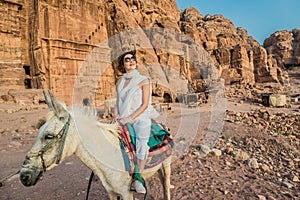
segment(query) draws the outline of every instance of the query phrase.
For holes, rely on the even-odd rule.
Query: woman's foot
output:
[[[146,193],[146,189],[145,188],[141,182],[137,180],[135,180],[132,184],[133,187],[137,193],[145,194]]]

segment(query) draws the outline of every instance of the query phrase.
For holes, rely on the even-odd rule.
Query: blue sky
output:
[[[182,10],[189,7],[193,6],[203,15],[209,14],[213,15],[216,14],[220,14],[234,23],[235,27],[242,27],[248,31],[248,35],[253,36],[261,44],[263,44],[264,39],[268,38],[271,34],[279,30],[288,30],[290,31],[295,28],[300,28],[300,0],[176,0],[179,9]]]

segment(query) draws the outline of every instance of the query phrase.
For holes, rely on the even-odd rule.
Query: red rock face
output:
[[[264,41],[264,46],[267,51],[270,63],[272,64],[274,63],[282,69],[288,69],[288,75],[290,79],[290,93],[293,94],[293,93],[298,94],[300,88],[299,84],[300,62],[300,29],[298,28],[289,31],[285,30],[281,31],[277,31]],[[287,76],[286,74],[283,75]]]
[[[290,31],[285,30],[281,31],[277,31],[264,41],[264,47],[266,48],[268,55],[269,55],[275,58],[278,64],[283,68],[287,68],[291,67],[298,66],[300,65],[300,48],[299,44],[300,40],[300,29],[298,28],[297,28]]]
[[[224,79],[226,84],[236,83],[277,82],[284,84],[288,82],[288,78],[282,70],[282,65],[289,65],[300,62],[299,30],[283,34],[279,40],[267,39],[264,48],[242,28],[235,28],[232,22],[220,15],[202,16],[194,7],[179,12],[175,0],[161,1],[118,0],[104,1],[81,1],[70,3],[55,1],[31,1],[19,1],[14,3],[6,1],[1,3],[0,10],[2,14],[0,30],[0,53],[1,57],[0,70],[0,94],[7,94],[9,89],[34,88],[38,89],[47,88],[51,89],[57,98],[64,101],[68,104],[74,103],[72,97],[76,86],[77,95],[86,93],[85,86],[93,84],[92,92],[88,92],[87,97],[93,96],[97,105],[102,104],[105,99],[111,98],[114,94],[116,81],[119,75],[116,59],[118,50],[123,51],[135,48],[138,49],[138,62],[141,72],[151,77],[154,84],[153,88],[161,93],[167,93],[174,100],[177,94],[188,91],[188,81],[196,90],[201,89],[195,86],[205,76],[197,68],[194,63],[189,62],[188,58],[198,58],[202,60],[203,55],[197,55],[189,50],[189,45],[182,46],[178,45],[178,38],[173,38],[168,41],[175,41],[164,44],[166,49],[143,48],[141,35],[126,35],[126,31],[136,28],[148,28],[157,27],[173,31],[189,37],[207,51],[219,71],[220,76]],[[155,47],[155,43],[163,42],[164,38],[173,35],[154,34],[150,47]],[[165,49],[182,50],[180,54]],[[84,71],[85,77],[78,78]],[[179,89],[175,92],[169,87]],[[112,45],[116,40],[117,46]],[[109,41],[113,37],[115,41]],[[91,51],[93,56],[91,60]]]
[[[229,84],[237,82],[255,84],[253,83],[274,82],[279,82],[283,83],[284,81],[282,77],[278,77],[281,71],[276,62],[272,62],[268,57],[266,50],[254,39],[248,35],[247,31],[240,27],[239,28],[235,28],[232,22],[221,15],[212,16],[208,15],[204,17],[194,8],[184,10],[181,16],[181,29],[188,33],[192,33],[192,35],[199,43],[203,44],[204,48],[210,53],[221,73],[221,77],[225,79],[225,83]]]

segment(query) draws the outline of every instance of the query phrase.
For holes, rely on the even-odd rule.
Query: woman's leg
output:
[[[144,170],[145,166],[148,155],[149,149],[148,143],[150,135],[151,127],[151,120],[149,119],[142,119],[137,121],[133,124],[133,125],[136,135],[136,148],[137,164],[140,175]],[[136,189],[137,192],[141,193],[145,193],[146,191],[144,187],[140,182],[136,181],[135,181],[134,185]]]
[[[138,162],[139,168],[140,166],[139,170],[143,170],[144,169],[146,160],[148,156],[149,150],[148,142],[149,140],[151,128],[151,119],[140,119],[136,121],[135,121],[133,125],[134,131],[135,129],[136,139],[136,154]]]
[[[146,161],[146,159],[142,160],[141,159],[137,159],[137,163],[139,171],[141,174],[143,172],[145,167]]]

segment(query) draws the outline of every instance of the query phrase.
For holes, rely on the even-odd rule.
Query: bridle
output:
[[[55,160],[55,164],[59,164],[61,160],[63,149],[64,151],[65,142],[67,134],[69,129],[71,116],[70,117],[70,113],[68,116],[68,120],[64,125],[63,127],[56,136],[43,146],[38,152],[34,153],[28,153],[30,154],[26,155],[26,159],[28,159],[36,157],[40,157],[42,162],[43,170],[44,171],[46,171],[47,167],[51,166],[46,166],[44,159],[44,153],[58,143],[58,149],[56,153]]]

